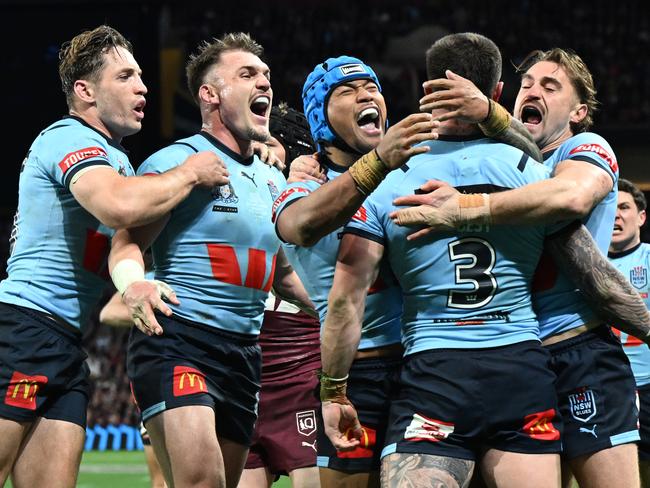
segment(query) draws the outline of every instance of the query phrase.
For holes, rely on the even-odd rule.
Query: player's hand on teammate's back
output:
[[[399,167],[405,163],[414,155],[426,153],[428,150],[428,146],[415,146],[420,143],[425,141],[437,139],[439,122],[434,120],[431,114],[423,113],[412,114],[390,127],[376,149],[377,153],[385,165],[391,170]]]
[[[323,184],[327,181],[325,174],[318,160],[318,154],[312,155],[302,155],[292,161],[290,165],[290,172],[287,181],[289,183],[307,181],[314,181]]]
[[[446,183],[438,180],[430,180],[419,188],[422,193],[395,198],[393,203],[397,206],[409,206],[408,208],[400,209],[391,213],[390,218],[399,226],[428,226],[409,235],[407,239],[412,240],[426,235],[435,231],[443,231],[454,229],[458,219],[459,209],[458,199],[460,194],[457,190]]]
[[[260,159],[263,162],[269,166],[274,166],[282,172],[285,168],[285,164],[278,156],[273,149],[263,142],[253,141],[252,144],[253,151]]]
[[[142,281],[136,281],[127,287],[122,296],[122,300],[127,307],[134,323],[139,330],[148,335],[161,335],[164,331],[154,316],[154,310],[158,310],[169,317],[173,313],[163,300],[165,300],[176,305],[180,304],[173,289],[165,283],[158,280],[144,280]]]
[[[201,151],[188,157],[182,165],[192,170],[195,174],[197,179],[197,185],[209,188],[222,185],[229,183],[229,173],[221,158],[211,151]]]
[[[436,120],[442,121],[453,119],[468,123],[480,123],[488,117],[489,107],[488,98],[469,80],[447,69],[446,74],[447,78],[441,78],[424,82],[423,86],[425,93],[424,97],[420,100],[420,108],[422,112],[430,113],[434,110],[447,110],[444,114],[436,116]]]
[[[322,404],[322,413],[325,432],[335,448],[340,451],[349,451],[354,449],[359,445],[363,432],[356,410],[351,404],[342,404],[329,401],[324,401]]]

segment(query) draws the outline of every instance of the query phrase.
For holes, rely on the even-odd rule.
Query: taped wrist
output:
[[[347,389],[347,383],[348,375],[342,378],[333,378],[321,371],[319,372],[320,388],[320,396],[321,402],[328,401],[345,405],[349,405],[351,404],[346,395]]]
[[[111,277],[114,284],[121,296],[129,285],[136,281],[144,281],[145,279],[144,270],[141,264],[132,259],[125,259],[118,262],[113,269],[111,273]]]
[[[375,149],[369,153],[364,155],[349,168],[349,172],[356,184],[357,188],[365,197],[374,191],[389,172],[390,170],[379,156]]]
[[[498,103],[489,98],[489,108],[488,115],[484,121],[478,124],[482,132],[488,137],[496,137],[505,131],[510,125],[511,116],[507,110]]]
[[[461,194],[459,197],[459,221],[462,223],[472,223],[491,224],[491,219],[489,195],[484,193],[482,194]]]

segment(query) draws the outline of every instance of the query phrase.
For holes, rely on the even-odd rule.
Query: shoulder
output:
[[[187,157],[198,152],[191,146],[186,143],[187,139],[180,140],[160,149],[152,154],[142,163],[138,169],[138,174],[153,173],[160,173],[173,168],[183,163]]]

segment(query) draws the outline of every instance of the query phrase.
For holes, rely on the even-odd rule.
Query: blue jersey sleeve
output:
[[[275,200],[272,209],[272,222],[275,224],[279,215],[283,212],[285,208],[299,199],[307,196],[320,187],[319,183],[311,181],[304,181],[302,182],[295,182],[288,184]]]
[[[614,187],[618,184],[619,170],[616,157],[611,147],[605,139],[597,134],[589,132],[584,132],[574,136],[561,145],[555,158],[557,162],[565,160],[575,160],[587,162],[593,164],[607,172],[613,180]]]
[[[50,129],[43,137],[39,159],[47,174],[68,189],[74,176],[82,170],[96,165],[112,167],[110,155],[111,150],[108,146],[107,140],[99,134],[82,126],[69,126],[58,129]]]
[[[385,230],[380,215],[382,215],[381,211],[378,207],[378,203],[371,195],[357,211],[352,218],[344,228],[344,233],[352,233],[358,235],[385,245]]]

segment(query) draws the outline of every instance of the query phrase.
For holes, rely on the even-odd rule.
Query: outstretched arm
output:
[[[421,142],[437,138],[436,126],[430,114],[413,114],[391,127],[376,149],[363,156],[338,178],[323,185],[307,197],[301,198],[284,209],[277,217],[277,229],[280,236],[287,242],[303,246],[312,246],[322,238],[346,223],[358,209],[368,194],[374,190],[389,171],[402,165],[412,156],[426,152],[428,146],[415,146]]]
[[[552,255],[558,267],[565,270],[565,274],[571,278],[597,313],[610,324],[615,324],[617,328],[650,344],[650,313],[639,295],[628,281],[601,253],[589,232],[584,226],[580,225],[570,232],[561,232],[546,241],[546,248]]]

